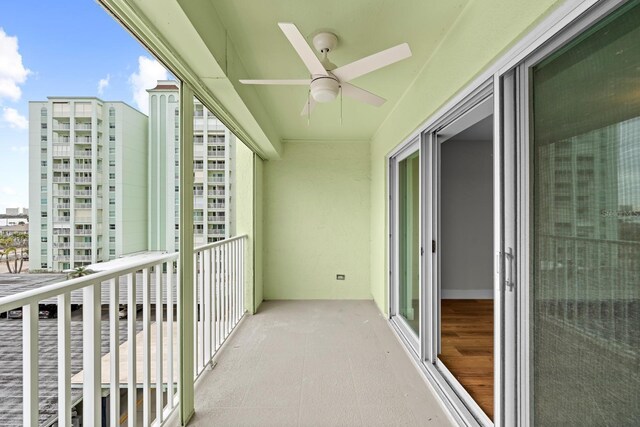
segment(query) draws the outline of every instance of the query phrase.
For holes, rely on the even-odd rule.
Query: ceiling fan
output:
[[[277,23],[310,72],[311,77],[307,79],[269,80],[240,80],[242,84],[263,85],[308,85],[310,95],[300,115],[307,115],[314,108],[316,103],[324,103],[333,101],[341,90],[343,95],[368,104],[379,107],[385,103],[385,99],[349,83],[353,79],[412,56],[408,43],[403,43],[363,58],[346,65],[339,67],[329,61],[328,53],[336,48],[338,41],[336,34],[328,32],[320,32],[313,37],[313,47],[323,55],[321,61],[315,54],[297,27],[292,23]]]

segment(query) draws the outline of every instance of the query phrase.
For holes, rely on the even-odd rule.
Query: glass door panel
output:
[[[532,173],[533,183],[532,252],[532,394],[531,408],[534,425],[612,425],[621,426],[640,425],[640,215],[640,6],[636,0],[531,69],[532,89]]]
[[[419,273],[420,229],[420,163],[419,152],[415,152],[404,159],[398,162],[398,246],[399,277],[398,284],[398,313],[418,336],[419,335],[420,315],[420,277]]]

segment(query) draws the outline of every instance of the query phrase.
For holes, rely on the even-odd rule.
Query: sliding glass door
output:
[[[419,341],[421,326],[421,273],[420,264],[421,240],[420,236],[421,224],[421,163],[419,141],[415,142],[391,159],[393,216],[392,226],[393,230],[394,265],[392,266],[394,287],[393,285],[391,314],[395,319],[416,352],[419,353]]]
[[[419,234],[420,224],[420,171],[419,152],[415,152],[398,163],[399,205],[399,214],[398,218],[399,230],[399,253],[398,314],[402,317],[415,333],[419,335],[420,315],[419,299],[420,295],[419,254],[420,238]]]
[[[640,2],[632,1],[603,20],[591,24],[589,29],[554,43],[525,62],[518,73],[521,77],[520,94],[526,116],[522,118],[529,149],[521,166],[529,168],[527,191],[530,215],[526,223],[529,257],[526,317],[529,339],[525,344],[528,369],[522,381],[529,381],[528,398],[523,407],[529,411],[524,422],[533,425],[608,425],[623,426],[640,425]]]

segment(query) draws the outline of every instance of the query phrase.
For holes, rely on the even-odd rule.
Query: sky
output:
[[[150,53],[93,0],[70,0],[48,1],[20,0],[0,3],[0,214],[8,207],[28,207],[28,101],[44,101],[49,96],[96,96],[107,101],[123,101],[145,113],[148,109],[147,88],[154,87],[157,80],[172,78]]]

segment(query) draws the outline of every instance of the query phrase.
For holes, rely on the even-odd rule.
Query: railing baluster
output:
[[[143,427],[150,425],[150,405],[151,401],[150,392],[150,369],[151,365],[150,342],[151,333],[150,314],[150,268],[144,268],[142,276],[143,280]]]
[[[155,304],[156,312],[156,351],[156,410],[156,423],[162,423],[163,405],[163,339],[163,301],[162,278],[164,263],[160,263],[154,267],[155,272],[156,298]]]
[[[58,296],[58,319],[57,324],[58,328],[58,427],[71,427],[71,360],[70,327],[70,294],[66,292]]]
[[[176,328],[177,330],[177,336],[178,350],[176,354],[178,371],[177,380],[177,400],[176,405],[180,403],[180,395],[182,388],[183,375],[180,374],[180,368],[182,364],[182,356],[180,348],[180,344],[182,341],[182,309],[182,300],[181,291],[182,283],[180,279],[181,277],[181,271],[180,262],[176,262],[176,271],[177,271],[175,283],[176,293],[176,318],[178,323]]]
[[[23,319],[23,425],[37,427],[39,423],[38,420],[39,413],[38,382],[39,364],[38,359],[39,347],[38,302],[28,304],[22,307]]]
[[[194,309],[194,320],[195,324],[194,335],[194,378],[198,376],[199,370],[199,365],[198,361],[200,340],[198,338],[199,304],[198,306],[198,287],[194,285],[194,297],[193,301]],[[194,255],[193,280],[197,283],[197,277],[198,272],[197,263],[198,258],[197,251]]]
[[[238,278],[237,269],[237,241],[233,241],[231,246],[232,250],[232,278],[233,276],[231,293],[232,295],[232,327],[236,326],[236,321],[238,312],[237,301],[237,282]]]
[[[240,289],[240,296],[241,318],[245,312],[245,291],[244,293],[245,285],[244,281],[245,275],[245,266],[244,257],[245,259],[244,253],[245,255],[244,249],[245,251],[244,238],[240,242],[240,263],[241,265],[240,270],[241,274]]]
[[[224,311],[225,325],[224,334],[225,340],[229,334],[231,330],[231,320],[229,317],[229,315],[231,304],[229,300],[229,291],[231,282],[230,278],[231,254],[229,250],[229,242],[223,246],[224,248],[224,255],[225,260],[224,267],[224,301],[225,299]]]
[[[198,263],[196,263],[198,275],[197,277],[198,291],[198,313],[196,326],[197,326],[198,345],[200,362],[197,366],[197,373],[200,373],[206,363],[204,334],[205,312],[204,278],[203,269],[203,255],[201,251],[197,256]]]
[[[214,266],[215,274],[214,281],[215,279],[215,319],[216,341],[216,351],[218,350],[221,344],[221,320],[220,316],[221,308],[220,280],[220,273],[221,269],[220,262],[220,248],[216,246],[215,251],[215,262]]]
[[[211,313],[212,315],[211,303],[212,299],[211,294],[211,263],[210,258],[211,250],[204,250],[201,255],[201,260],[204,264],[202,269],[204,278],[204,292],[203,305],[205,309],[205,316],[203,325],[204,327],[204,343],[206,359],[205,360],[205,364],[209,363],[213,355],[211,344]]]
[[[117,277],[110,280],[109,308],[110,336],[110,425],[114,427],[120,426],[120,384],[119,361],[119,346],[120,342],[119,329],[119,278]]]
[[[174,265],[172,261],[167,263],[167,286],[166,290],[167,294],[166,298],[167,302],[166,307],[167,315],[167,400],[169,408],[173,407],[174,392],[173,387],[173,343],[173,275]]]
[[[137,382],[136,351],[137,330],[136,329],[137,304],[136,297],[136,272],[128,274],[127,279],[128,283],[127,298],[127,317],[128,321],[127,326],[128,354],[127,366],[128,366],[127,414],[129,427],[137,427]]]
[[[101,282],[89,285],[83,289],[83,423],[86,425],[101,425],[101,324]]]

